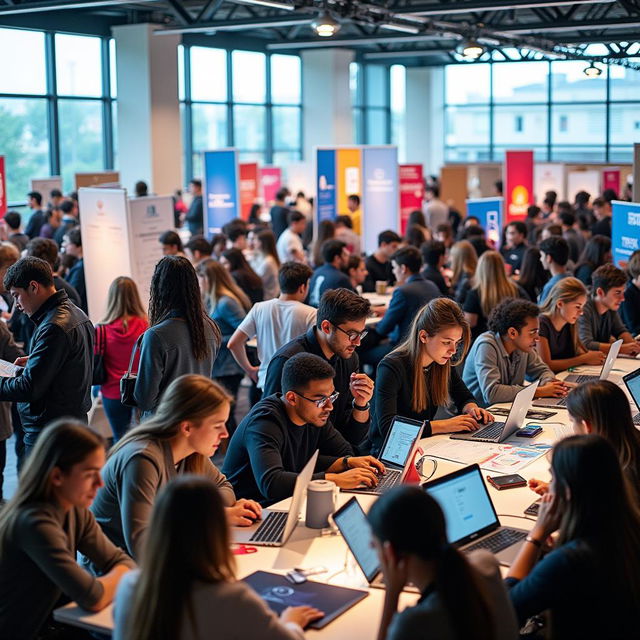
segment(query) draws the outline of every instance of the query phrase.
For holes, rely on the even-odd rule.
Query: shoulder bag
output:
[[[135,342],[131,355],[128,369],[120,381],[120,389],[121,403],[126,406],[133,407],[137,406],[134,395],[135,386],[138,374],[132,372],[133,365],[137,351],[139,350],[144,333],[142,333]]]

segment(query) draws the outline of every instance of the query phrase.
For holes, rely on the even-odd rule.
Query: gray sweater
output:
[[[0,636],[5,640],[28,640],[35,637],[63,594],[85,608],[95,605],[103,595],[103,586],[95,577],[80,567],[76,561],[76,551],[84,553],[102,573],[109,571],[119,563],[135,568],[135,563],[103,534],[90,511],[76,507],[67,512],[51,504],[34,504],[24,508],[18,516],[14,529],[10,532],[5,552],[0,557]]]
[[[620,335],[628,331],[621,319],[617,311],[608,310],[603,314],[599,314],[594,301],[591,297],[583,307],[583,313],[578,322],[579,333],[580,339],[587,350],[599,350],[600,343],[609,344],[612,337],[618,339]]]
[[[530,381],[540,380],[542,385],[556,377],[535,351],[525,352],[517,349],[509,356],[498,333],[486,331],[477,338],[468,355],[463,372],[463,380],[483,408],[495,403],[513,401],[518,392],[524,388],[525,378]]]
[[[129,442],[108,459],[102,471],[104,486],[99,490],[91,510],[105,533],[114,544],[126,550],[133,557],[139,557],[155,498],[160,489],[178,474],[184,472],[183,463],[175,467],[169,443],[155,440],[140,440]],[[220,489],[225,505],[230,506],[235,503],[235,495],[232,487],[225,476],[210,462],[206,471],[207,475]]]

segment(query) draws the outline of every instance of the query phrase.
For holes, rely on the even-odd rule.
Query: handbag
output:
[[[121,403],[126,406],[133,407],[137,406],[134,395],[135,386],[138,374],[132,372],[133,365],[137,351],[139,350],[144,333],[142,333],[137,339],[132,351],[128,369],[120,380],[120,391]]]
[[[96,327],[96,339],[93,360],[92,386],[101,385],[105,383],[107,378],[107,375],[105,367],[104,358],[106,347],[106,331],[104,325],[97,324]]]

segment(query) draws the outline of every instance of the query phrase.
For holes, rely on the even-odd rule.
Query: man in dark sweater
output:
[[[348,276],[343,270],[347,268],[349,257],[349,253],[344,242],[335,239],[331,239],[324,242],[321,249],[321,252],[324,263],[321,267],[316,268],[311,279],[309,289],[309,305],[317,307],[324,292],[331,289],[344,288],[353,291],[352,285]]]
[[[392,230],[387,230],[382,232],[378,236],[378,248],[374,253],[367,257],[365,263],[368,273],[363,286],[364,292],[374,292],[376,281],[386,281],[388,285],[393,285],[395,281],[391,265],[391,258],[398,249],[401,242],[400,236]]]
[[[277,239],[288,226],[288,217],[289,209],[286,204],[286,198],[291,194],[287,188],[281,188],[276,194],[274,204],[271,208],[270,212],[271,224],[273,232]]]
[[[188,228],[192,235],[198,235],[203,234],[204,226],[204,211],[203,206],[202,183],[200,179],[192,179],[189,185],[189,189],[192,196],[192,201],[185,217]]]
[[[343,489],[355,488],[362,485],[375,486],[379,473],[384,473],[384,465],[371,456],[353,457],[352,447],[335,428],[330,419],[334,403],[340,395],[333,383],[335,372],[325,359],[313,354],[300,353],[287,360],[282,372],[282,392],[263,398],[242,421],[232,436],[225,458],[223,472],[239,494],[268,505],[291,496],[298,475],[315,451],[320,450],[313,478],[330,480]]]
[[[317,315],[315,327],[281,347],[272,357],[267,370],[263,392],[265,397],[281,391],[283,370],[286,361],[296,354],[306,352],[320,357],[333,367],[335,374],[334,384],[340,395],[333,405],[332,422],[350,444],[356,446],[364,440],[369,428],[369,405],[373,392],[373,381],[363,373],[358,373],[359,359],[355,350],[366,333],[365,322],[370,310],[369,301],[346,289],[326,291],[321,300]]]
[[[445,263],[446,259],[446,250],[444,242],[433,240],[421,246],[422,256],[425,266],[421,274],[425,279],[430,281],[436,285],[441,295],[447,297],[451,297],[451,291],[445,280],[441,270]]]

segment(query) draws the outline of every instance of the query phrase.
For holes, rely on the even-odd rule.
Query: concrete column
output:
[[[349,65],[354,59],[354,52],[342,49],[326,49],[302,51],[303,85],[303,134],[305,162],[315,163],[314,148],[318,146],[343,145],[354,144],[353,123],[349,85]]]
[[[122,185],[132,192],[136,181],[145,180],[149,186],[149,191],[161,195],[171,194],[182,182],[182,163],[183,151],[178,94],[178,78],[177,47],[180,42],[180,35],[153,36],[153,31],[158,27],[147,23],[114,27],[112,31],[116,42],[118,151],[117,156]]]

